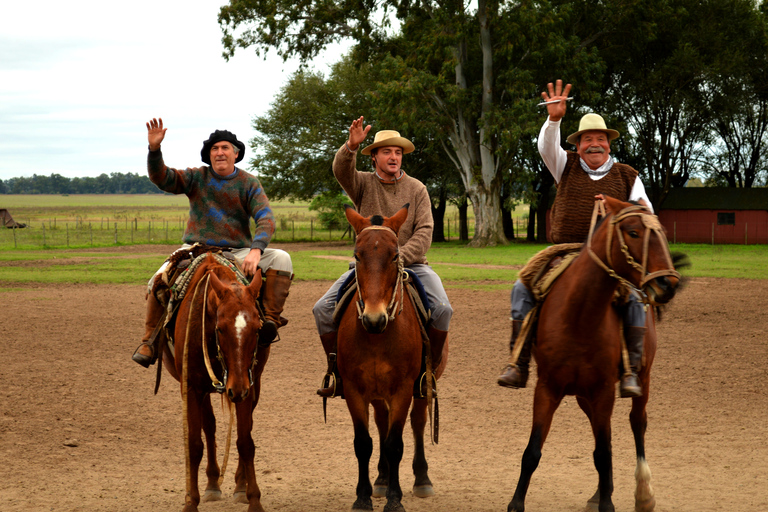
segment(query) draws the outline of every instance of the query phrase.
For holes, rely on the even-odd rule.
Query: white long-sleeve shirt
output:
[[[545,164],[557,183],[559,183],[566,165],[567,159],[567,153],[560,145],[560,121],[552,121],[548,118],[542,127],[539,136],[537,144],[539,152]],[[629,200],[638,201],[642,199],[653,213],[654,209],[646,193],[642,181],[638,175],[631,190]],[[613,164],[613,160],[610,157],[607,162],[595,171],[602,172],[607,172]],[[604,175],[597,175],[589,174],[590,178],[595,181],[601,180]],[[582,159],[582,166],[586,164]]]

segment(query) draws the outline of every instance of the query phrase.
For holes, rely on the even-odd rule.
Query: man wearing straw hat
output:
[[[293,276],[292,262],[289,254],[282,250],[267,247],[275,231],[275,220],[268,201],[258,178],[234,166],[244,158],[245,145],[232,133],[226,130],[216,130],[202,143],[201,160],[207,165],[199,168],[175,169],[166,166],[160,149],[166,133],[162,119],[154,118],[146,123],[149,146],[147,164],[149,179],[161,190],[170,193],[187,195],[189,199],[189,218],[183,238],[184,245],[176,252],[186,250],[196,243],[220,247],[231,252],[247,276],[255,275],[259,267],[265,274],[265,282],[261,292],[265,318],[259,333],[259,345],[270,345],[277,338],[277,329],[288,321],[281,316]],[[147,368],[159,357],[155,345],[161,331],[158,326],[164,319],[165,308],[153,291],[155,281],[165,270],[170,261],[166,261],[149,281],[144,336],[131,359]],[[251,218],[256,223],[253,236],[250,225]]]
[[[450,321],[453,311],[440,279],[427,263],[426,254],[431,244],[433,227],[430,199],[426,187],[418,180],[407,175],[401,168],[403,155],[414,151],[414,145],[396,131],[383,130],[376,133],[373,144],[362,149],[362,155],[370,156],[373,166],[373,172],[361,172],[356,169],[357,150],[367,136],[372,126],[364,126],[362,116],[354,121],[349,129],[349,138],[336,154],[333,163],[334,175],[361,215],[368,217],[373,215],[392,216],[406,204],[410,203],[407,219],[399,231],[399,244],[404,266],[412,270],[421,280],[431,305],[431,320],[428,328],[433,368],[437,368],[440,363]],[[343,394],[332,354],[335,354],[337,332],[332,318],[336,303],[336,295],[348,276],[354,270],[349,270],[339,278],[323,297],[315,304],[313,311],[323,347],[328,358],[328,371],[317,394],[324,397],[333,397]]]
[[[595,200],[604,194],[623,201],[636,201],[653,210],[637,171],[628,165],[616,163],[610,154],[610,142],[620,136],[618,131],[607,128],[603,117],[590,112],[581,118],[578,131],[568,136],[567,142],[577,148],[576,152],[563,150],[560,144],[560,123],[566,112],[566,103],[572,84],[563,85],[562,80],[557,80],[556,85],[548,83],[548,92],[541,93],[549,115],[539,134],[538,148],[544,162],[557,183],[557,193],[551,216],[551,240],[557,244],[584,242],[587,237]],[[633,293],[622,310],[625,337],[631,369],[624,373],[620,382],[620,396],[625,397],[642,396],[642,390],[636,374],[642,357],[646,315],[643,305]],[[512,332],[510,346],[512,350],[525,318],[536,303],[531,292],[519,279],[514,285],[511,296]],[[527,339],[515,365],[509,363],[497,380],[500,386],[517,388],[525,387],[528,378],[531,342]]]

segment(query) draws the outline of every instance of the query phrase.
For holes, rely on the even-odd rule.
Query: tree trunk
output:
[[[442,187],[439,194],[437,207],[432,201],[431,208],[434,226],[432,237],[432,242],[446,242],[444,224],[447,202],[447,191],[445,187]]]
[[[464,195],[461,202],[458,206],[459,220],[459,241],[469,242],[468,227],[468,202],[467,197],[468,196]]]

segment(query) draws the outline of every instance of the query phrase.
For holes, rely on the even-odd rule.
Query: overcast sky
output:
[[[201,166],[199,154],[203,142],[214,129],[229,129],[245,143],[256,134],[251,127],[252,117],[265,114],[274,97],[299,65],[295,62],[284,63],[272,52],[266,61],[256,56],[253,50],[239,50],[229,62],[222,58],[221,31],[217,21],[218,9],[225,1],[191,2],[180,0],[136,0],[125,2],[41,0],[33,3],[5,2],[0,23],[0,179],[57,173],[69,177],[97,176],[102,173],[146,172],[146,120],[161,116],[168,131],[162,147],[166,163],[174,167]],[[329,51],[311,67],[327,73],[329,64],[338,60],[343,52],[341,45]],[[246,148],[246,160],[252,151]]]

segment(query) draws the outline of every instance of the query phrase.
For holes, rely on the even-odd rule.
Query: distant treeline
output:
[[[0,180],[0,194],[138,194],[161,193],[146,175],[141,175],[137,173],[112,173],[108,175],[104,173],[96,177],[82,177],[68,178],[54,173],[49,176],[37,175]]]

